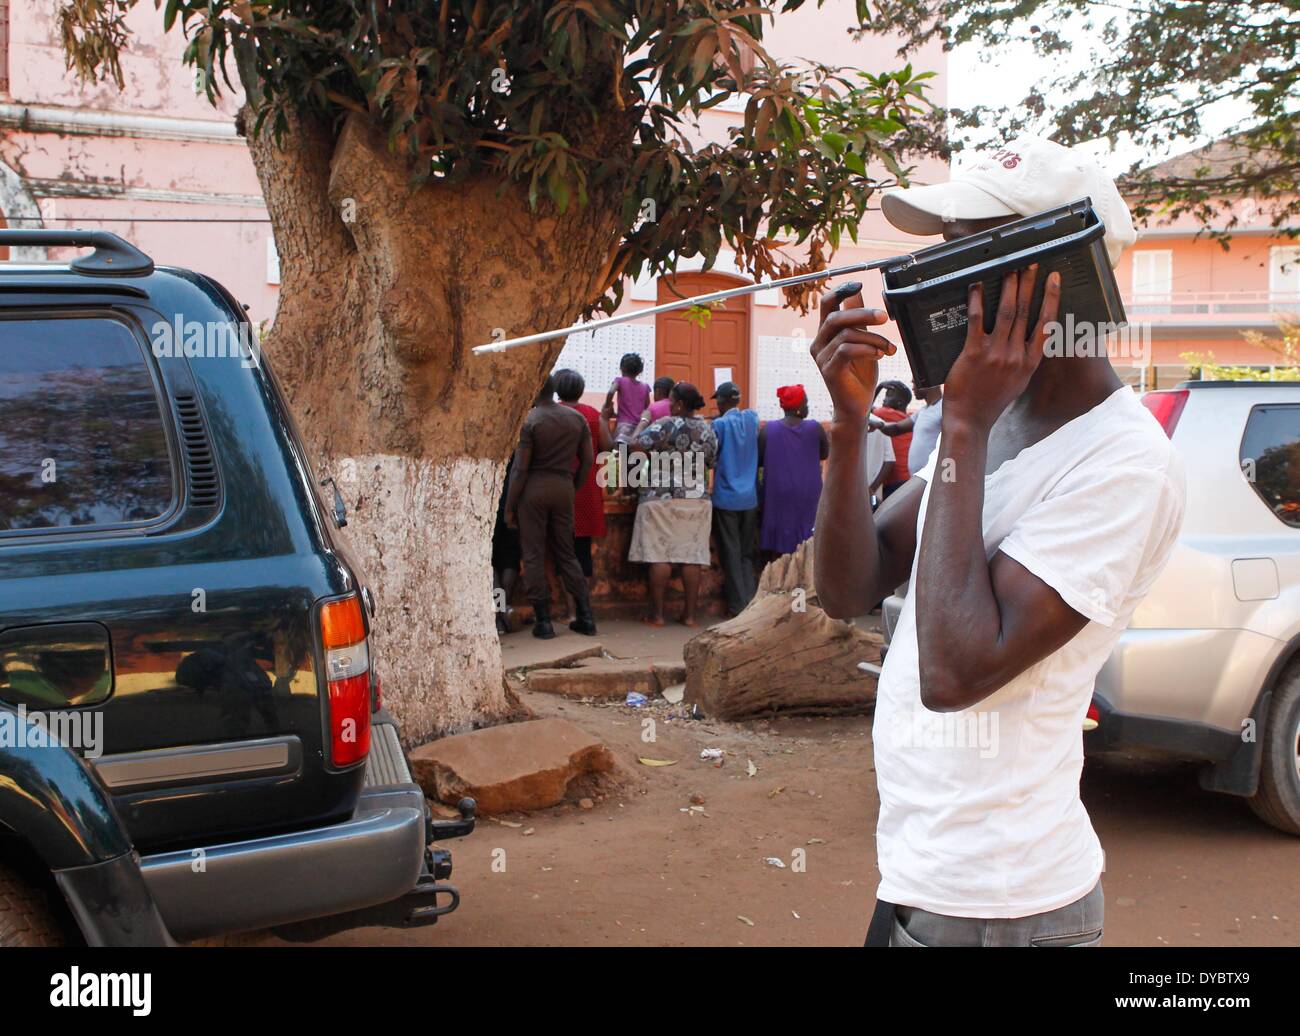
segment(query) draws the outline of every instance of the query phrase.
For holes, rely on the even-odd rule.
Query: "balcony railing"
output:
[[[1258,319],[1272,319],[1280,315],[1293,314],[1300,315],[1300,292],[1244,291],[1180,292],[1124,294],[1124,306],[1130,318],[1138,316],[1181,318],[1178,322],[1203,322],[1209,324],[1229,323],[1248,317]]]

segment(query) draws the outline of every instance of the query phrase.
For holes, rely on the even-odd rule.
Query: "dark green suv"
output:
[[[271,927],[290,937],[309,938],[351,926],[429,923],[458,906],[449,853],[429,843],[470,833],[474,824],[472,799],[462,802],[460,820],[433,821],[385,710],[367,636],[375,603],[337,530],[347,520],[340,500],[326,507],[283,398],[238,304],[218,283],[185,269],[160,269],[128,243],[106,232],[4,230],[0,244],[94,249],[67,264],[0,264],[0,946],[82,939],[92,945],[161,944]]]

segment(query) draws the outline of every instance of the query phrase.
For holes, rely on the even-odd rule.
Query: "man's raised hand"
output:
[[[875,394],[879,358],[896,353],[897,346],[865,328],[886,323],[888,318],[883,310],[865,308],[860,290],[846,298],[836,291],[823,296],[820,308],[821,325],[810,347],[811,354],[831,395],[835,421],[865,424],[870,414],[870,406]]]
[[[990,428],[1010,403],[1023,393],[1043,357],[1050,326],[1057,320],[1060,308],[1061,274],[1053,272],[1047,277],[1038,321],[1031,326],[1028,318],[1039,266],[1035,266],[1005,275],[993,331],[984,331],[983,294],[980,283],[968,288],[968,334],[962,351],[949,373],[944,389],[944,421],[974,422],[977,427]]]

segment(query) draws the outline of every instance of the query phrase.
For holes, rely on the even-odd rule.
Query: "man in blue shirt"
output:
[[[756,592],[755,556],[758,527],[757,475],[759,418],[755,410],[740,410],[741,391],[734,382],[726,381],[717,387],[712,398],[716,400],[719,413],[713,424],[719,450],[714,476],[713,501],[713,527],[723,574],[728,613],[734,616],[744,609]]]

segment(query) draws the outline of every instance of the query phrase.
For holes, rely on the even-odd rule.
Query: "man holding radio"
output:
[[[822,324],[810,349],[834,400],[830,454],[816,527],[816,583],[822,607],[835,618],[861,615],[911,576],[911,586],[880,678],[873,732],[880,805],[877,841],[881,881],[869,945],[1097,945],[1103,929],[1102,851],[1079,795],[1083,725],[1096,674],[1169,555],[1181,524],[1184,492],[1181,466],[1167,437],[1102,355],[1043,355],[1050,325],[1071,305],[1056,273],[1047,278],[1040,316],[1031,324],[1031,300],[1039,272],[1032,267],[1006,276],[997,310],[986,320],[978,284],[968,292],[966,343],[944,386],[941,436],[927,464],[872,514],[863,483],[863,454],[879,360],[897,347],[869,329],[887,321],[882,310],[864,308],[861,294],[832,293],[822,303]],[[981,158],[945,183],[886,193],[881,211],[905,232],[955,239],[1088,196],[1105,224],[1105,242],[1112,265],[1135,238],[1129,214],[1112,180],[1091,159],[1046,140],[1022,137]]]

